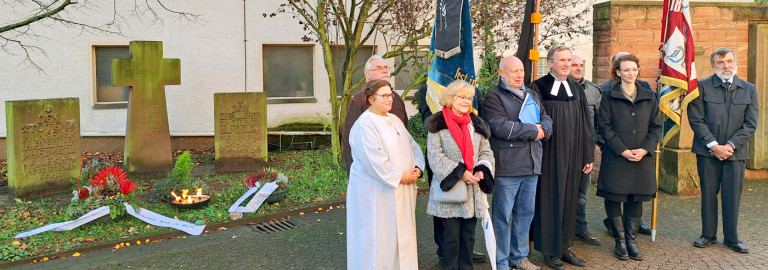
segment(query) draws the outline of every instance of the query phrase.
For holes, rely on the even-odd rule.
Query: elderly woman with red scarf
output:
[[[474,113],[472,107],[475,91],[473,86],[462,80],[458,80],[448,85],[438,103],[444,108],[427,120],[427,152],[429,164],[433,170],[433,176],[430,195],[427,207],[427,214],[438,217],[435,222],[441,222],[443,227],[440,246],[442,253],[441,266],[445,269],[472,269],[472,254],[474,243],[475,226],[478,218],[482,219],[489,206],[486,195],[492,192],[494,183],[493,176],[495,160],[488,140],[491,134],[488,124]],[[448,191],[454,188],[466,188],[466,199],[460,202],[447,202],[437,196],[437,189]]]

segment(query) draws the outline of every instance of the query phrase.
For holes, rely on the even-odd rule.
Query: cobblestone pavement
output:
[[[104,250],[86,253],[79,257],[73,257],[17,267],[17,269],[183,269],[191,268],[200,269],[344,269],[346,265],[345,240],[345,208],[337,206],[317,213],[307,213],[304,217],[294,216],[292,220],[298,227],[280,232],[260,233],[253,225],[235,227],[224,230],[213,230],[210,234],[165,240],[161,242],[128,247],[116,251]],[[768,269],[768,221],[764,218],[768,212],[768,180],[755,180],[746,182],[741,206],[739,227],[742,241],[750,247],[751,254],[738,254],[722,245],[722,230],[718,236],[718,244],[702,249],[693,247],[691,243],[700,235],[699,197],[678,197],[665,194],[660,195],[658,234],[655,242],[651,242],[649,236],[639,236],[639,246],[646,258],[642,261],[619,261],[612,256],[613,243],[602,224],[604,213],[601,199],[594,196],[595,186],[589,191],[588,219],[590,231],[602,240],[602,245],[594,246],[577,241],[573,251],[588,262],[588,268],[579,268],[568,265],[567,269]],[[435,245],[433,241],[431,217],[425,214],[427,195],[418,195],[417,221],[420,269],[438,269]],[[543,265],[541,254],[534,251],[529,258],[537,265]],[[644,210],[644,220],[650,225],[651,203],[646,203]],[[484,244],[479,231],[474,250],[483,250]],[[475,263],[475,269],[491,269],[490,263]]]

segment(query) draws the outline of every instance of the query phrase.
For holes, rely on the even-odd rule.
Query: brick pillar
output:
[[[594,81],[601,84],[610,78],[610,59],[613,54],[622,51],[627,51],[637,56],[640,61],[640,73],[638,79],[648,81],[652,87],[656,89],[656,80],[658,76],[659,48],[661,42],[662,16],[662,1],[610,1],[594,5],[593,20],[594,63],[593,70]],[[768,23],[768,8],[764,4],[716,2],[692,2],[692,24],[696,54],[695,61],[699,80],[714,74],[709,59],[711,52],[720,47],[729,47],[736,51],[738,62],[739,76],[754,83],[753,77],[768,74],[768,70],[747,73],[750,63],[768,63],[768,51],[760,59],[748,55],[757,49],[750,48],[749,25],[763,22]],[[691,195],[700,194],[696,169],[695,155],[689,151],[694,137],[684,112],[680,135],[667,144],[661,155],[659,188],[672,194]],[[756,149],[752,154],[764,155],[768,167],[768,153]],[[761,119],[767,117],[763,109]],[[760,125],[760,129],[766,129],[766,125]],[[757,134],[768,134],[760,130]],[[763,101],[763,107],[768,105]]]

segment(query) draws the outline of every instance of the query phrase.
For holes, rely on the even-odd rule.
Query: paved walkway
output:
[[[296,223],[296,228],[278,232],[263,233],[252,225],[216,230],[202,236],[171,239],[149,244],[135,245],[115,251],[103,250],[83,254],[78,258],[73,257],[17,267],[17,269],[112,269],[116,268],[149,269],[346,269],[345,234],[345,208],[339,206],[316,213],[307,213],[304,217],[294,216],[291,222]],[[590,189],[588,211],[589,229],[604,242],[599,246],[591,246],[578,241],[573,251],[588,262],[588,268],[566,267],[570,269],[768,269],[768,222],[765,217],[768,212],[768,180],[746,182],[741,208],[740,227],[741,239],[752,249],[750,254],[737,254],[722,245],[722,232],[718,237],[719,244],[703,249],[693,247],[691,243],[700,235],[699,197],[678,197],[664,194],[660,196],[658,241],[650,242],[650,236],[639,236],[639,246],[646,257],[643,261],[619,261],[612,256],[613,243],[604,228],[601,221],[604,216],[603,201],[594,196],[595,186]],[[427,194],[418,196],[417,220],[420,269],[437,269],[436,247],[432,239],[432,220],[425,212]],[[543,265],[542,256],[534,251],[530,260],[539,265]],[[646,221],[650,225],[650,204],[646,204],[644,216]],[[475,269],[491,269],[490,263],[475,263]],[[475,246],[477,251],[485,246],[480,236]]]

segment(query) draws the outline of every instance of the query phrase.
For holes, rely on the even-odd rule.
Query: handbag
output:
[[[444,203],[462,203],[467,201],[468,197],[466,183],[460,179],[449,191],[443,191],[438,185],[434,184],[432,186],[432,191],[433,197],[437,202]]]

